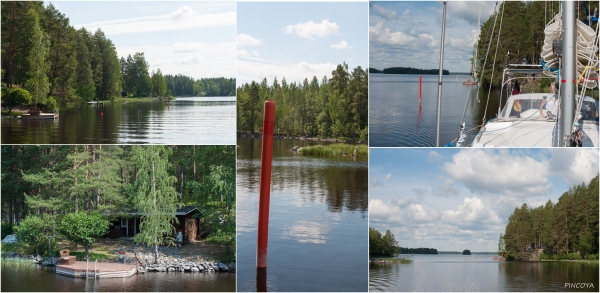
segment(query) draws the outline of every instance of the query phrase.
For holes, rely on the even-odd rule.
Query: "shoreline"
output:
[[[356,140],[347,139],[329,138],[311,138],[303,136],[281,135],[274,135],[273,138],[283,140],[292,140],[311,141],[322,142],[339,143],[362,144],[368,144],[368,141]],[[262,138],[262,133],[256,133],[255,134],[239,133],[238,131],[237,136],[239,138],[253,138],[258,139]]]

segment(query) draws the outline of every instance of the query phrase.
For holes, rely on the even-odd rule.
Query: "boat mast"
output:
[[[575,3],[571,1],[562,1],[562,8],[563,39],[562,50],[563,54],[562,61],[562,66],[561,70],[560,107],[561,114],[559,124],[559,146],[563,147],[568,146],[566,137],[571,134],[573,127],[574,108],[573,104],[575,99],[576,84],[575,83],[576,77],[575,73],[576,69],[576,52],[575,48],[576,42],[576,32]]]
[[[480,27],[481,29],[480,20],[482,3],[480,0],[479,12],[478,19],[477,33],[477,37],[475,43],[475,53],[473,63],[473,73],[474,81],[477,82],[478,82],[477,65],[477,59],[478,45],[480,34]]]
[[[441,105],[442,91],[443,64],[444,49],[445,35],[445,29],[446,9],[447,1],[444,1],[443,4],[442,28],[440,51],[439,77],[438,80],[438,97],[436,127],[436,147],[440,146],[439,142],[440,126]]]

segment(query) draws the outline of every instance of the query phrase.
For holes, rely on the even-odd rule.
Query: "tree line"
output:
[[[306,77],[302,83],[288,83],[284,76],[280,82],[275,78],[270,86],[265,78],[259,83],[254,81],[244,84],[237,89],[238,104],[237,109],[238,116],[237,125],[238,132],[254,134],[262,129],[263,103],[267,100],[272,100],[276,102],[275,135],[332,138],[348,138],[362,140],[368,140],[368,73],[359,66],[349,73],[348,64],[339,64],[332,74],[331,78],[323,77],[320,82],[315,75],[310,82]]]
[[[216,78],[203,78],[195,80],[193,78],[183,75],[177,74],[179,75],[165,75],[165,80],[170,93],[175,96],[236,96],[236,78],[226,78],[222,77]]]
[[[438,253],[437,249],[433,248],[408,248],[398,247],[399,251],[404,254],[438,254]]]
[[[380,72],[384,74],[411,74],[432,75],[438,75],[439,73],[439,69],[420,69],[409,67],[393,67],[389,68],[386,68],[381,71]],[[451,73],[447,70],[446,69],[442,70],[443,75],[448,75]]]
[[[9,90],[2,95],[3,102],[15,88],[25,89],[31,97],[24,100],[47,111],[58,104],[62,106],[95,100],[101,101],[114,99],[121,96],[144,97],[150,96],[161,97],[168,95],[207,95],[233,95],[231,89],[235,87],[235,79],[209,78],[195,81],[189,77],[194,85],[192,94],[181,93],[181,86],[175,82],[169,82],[159,69],[150,73],[148,64],[142,51],[130,56],[118,58],[115,45],[99,27],[94,33],[84,28],[77,30],[70,24],[68,17],[58,11],[51,3],[44,7],[43,2],[31,1],[1,2],[1,17],[2,81]]]
[[[165,229],[164,223],[175,222],[175,208],[182,206],[195,206],[202,212],[201,225],[201,236],[206,237],[216,236],[234,243],[235,239],[235,146],[135,146],[87,145],[37,146],[13,145],[1,147],[2,211],[2,237],[6,236],[14,228],[30,221],[43,222],[48,225],[40,234],[47,239],[54,238],[65,218],[82,214],[89,215],[100,215],[112,220],[127,216],[133,209],[143,213],[141,229],[135,241],[157,246],[157,234],[171,235],[173,231]],[[70,235],[66,232],[60,235]]]
[[[382,257],[389,257],[401,253],[396,245],[398,244],[390,230],[386,230],[385,234],[383,235],[376,229],[369,227],[369,256],[371,257],[375,256]]]
[[[541,50],[544,43],[544,27],[560,10],[560,2],[556,1],[504,1],[497,8],[495,13],[491,15],[487,21],[482,24],[479,39],[474,48],[477,52],[477,60],[472,59],[477,65],[478,75],[482,84],[487,85],[499,86],[502,78],[502,73],[507,64],[520,64],[524,62],[528,64],[541,64]],[[583,21],[586,17],[585,9],[581,7],[576,18]],[[588,6],[591,13],[599,5],[597,1],[591,1]],[[485,62],[485,70],[480,71]]]
[[[533,255],[538,255],[538,251],[542,249],[543,255],[539,258],[564,259],[578,259],[583,258],[598,259],[599,213],[599,177],[595,176],[587,185],[582,184],[571,188],[560,196],[556,204],[549,200],[545,205],[534,208],[524,204],[520,207],[515,209],[509,218],[504,234],[500,234],[499,241],[499,254],[504,254],[507,259],[528,259]]]

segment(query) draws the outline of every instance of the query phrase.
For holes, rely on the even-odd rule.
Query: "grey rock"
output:
[[[191,271],[194,272],[199,272],[200,270],[196,267],[191,267]]]
[[[184,265],[183,268],[184,270],[189,271],[191,268],[192,267],[188,265]]]

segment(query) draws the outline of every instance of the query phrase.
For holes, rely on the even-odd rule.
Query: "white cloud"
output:
[[[538,161],[528,156],[519,154],[517,151],[499,150],[463,149],[452,157],[452,161],[443,164],[443,170],[453,179],[459,181],[473,192],[477,192],[487,194],[496,194],[520,197],[526,197],[544,194],[551,190],[552,186],[548,181],[549,170],[548,161]]]
[[[331,48],[338,49],[348,49],[346,48],[352,49],[353,47],[354,46],[349,46],[347,42],[343,40],[342,39],[339,43],[335,44],[331,44]]]
[[[399,31],[391,32],[389,28],[384,27],[384,22],[380,22],[373,26],[369,26],[369,37],[371,41],[379,45],[390,45],[397,46],[416,47],[420,47],[421,50],[425,48],[423,46],[431,48],[437,46],[438,42],[430,35],[426,33],[420,33],[413,35],[403,32]]]
[[[172,45],[173,51],[173,52],[180,53],[188,53],[204,49],[206,48],[206,44],[202,43],[192,42],[185,43],[181,42],[179,42]]]
[[[221,76],[230,77],[236,77],[236,54],[235,43],[201,43],[191,42],[188,43],[180,42],[168,45],[153,45],[147,46],[117,47],[118,57],[132,55],[138,52],[144,52],[151,71],[160,68],[163,74],[169,74],[173,75],[180,74],[191,76],[196,79],[200,78]],[[201,62],[202,66],[198,66]]]
[[[408,9],[406,9],[403,13],[404,16],[408,16],[410,14],[410,10]]]
[[[430,150],[429,152],[428,161],[431,163],[440,162],[442,159],[443,161],[443,156],[434,150]]]
[[[391,172],[390,174],[389,172],[386,176],[386,180],[390,180],[392,176]]]
[[[374,10],[385,19],[389,21],[390,20],[398,19],[397,18],[397,13],[394,11],[388,8],[380,6],[376,4],[373,4],[372,6],[373,10]]]
[[[481,5],[481,23],[484,23],[487,19],[492,14],[494,10],[495,2],[487,1],[474,2],[468,1],[452,1],[447,4],[447,12],[448,18],[455,18],[466,22],[471,25],[477,25],[477,21],[479,16],[480,7]]]
[[[432,188],[432,193],[434,196],[447,197],[457,196],[458,194],[458,188],[451,179],[447,179],[440,185],[434,185]]]
[[[561,177],[571,187],[583,183],[588,184],[590,180],[598,174],[599,170],[599,157],[598,149],[582,148],[576,148],[572,149],[549,149],[549,151],[552,155],[550,162],[550,169]]]
[[[254,50],[250,52],[256,57],[260,57],[260,53],[257,51]]]
[[[281,29],[287,34],[295,34],[300,37],[306,38],[312,40],[316,37],[321,37],[321,38],[333,35],[338,35],[340,28],[335,22],[331,22],[327,19],[320,22],[322,23],[317,23],[310,21],[304,23],[300,23],[293,25],[289,25]]]
[[[460,226],[464,225],[480,223],[489,224],[499,224],[503,222],[494,211],[484,205],[481,199],[475,196],[473,198],[465,197],[462,204],[453,210],[446,210],[442,212],[441,220],[447,222],[453,223]]]
[[[88,30],[95,32],[99,27],[108,36],[129,33],[139,33],[163,31],[182,30],[202,28],[207,28],[223,26],[234,26],[236,23],[236,12],[226,12],[210,14],[203,14],[194,10],[190,7],[186,5],[170,13],[161,15],[105,21],[74,25],[75,28],[84,27]]]
[[[263,39],[258,39],[246,34],[241,33],[237,35],[237,42],[238,48],[249,46],[257,46],[265,43],[261,40]]]

